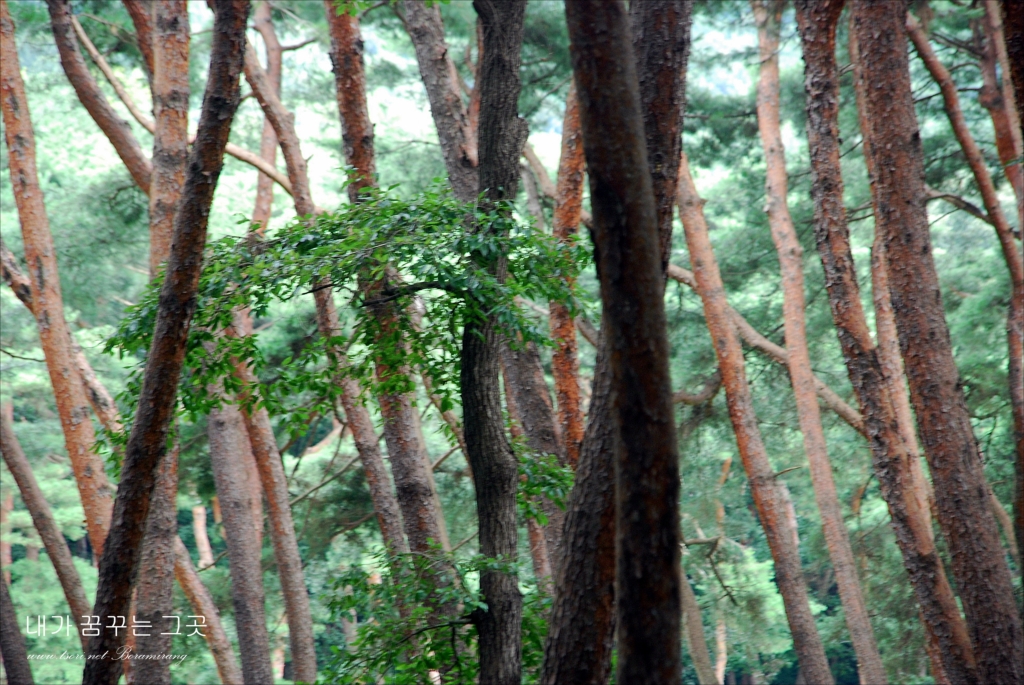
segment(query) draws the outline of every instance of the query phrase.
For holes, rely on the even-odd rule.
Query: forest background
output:
[[[147,200],[82,105],[61,69],[44,2],[10,2],[37,142],[39,172],[57,252],[67,320],[101,382],[116,396],[125,389],[140,357],[103,353],[129,307],[142,300],[149,276]],[[758,67],[757,30],[747,1],[695,2],[683,144],[700,193],[730,303],[753,327],[776,345],[784,345],[779,263],[763,207],[765,168],[755,106]],[[717,392],[696,404],[678,403],[683,537],[714,542],[687,546],[683,561],[721,677],[794,683],[798,669],[769,550],[739,460],[723,393]],[[959,371],[990,486],[1005,512],[1012,508],[1014,437],[1008,386],[1005,323],[1011,283],[992,227],[962,206],[984,206],[931,75],[912,52],[911,67],[928,184],[937,197],[929,205],[935,259]],[[336,475],[356,454],[351,436],[333,416],[291,412],[287,421],[274,415],[291,497],[295,523],[311,605],[318,661],[325,665],[352,636],[337,602],[353,569],[379,574],[382,543],[364,473],[356,466]],[[832,411],[822,415],[836,485],[884,666],[892,683],[932,683],[921,625],[864,438]],[[8,288],[0,289],[0,401],[13,403],[15,432],[68,543],[89,598],[96,589],[96,570],[33,317]],[[446,171],[412,45],[397,13],[382,5],[362,15],[370,119],[374,122],[379,185],[407,199],[445,184]],[[801,558],[815,616],[837,682],[856,683],[856,667],[814,496],[787,370],[762,349],[748,345],[745,355],[757,416],[774,469],[789,487],[799,528]],[[346,203],[344,158],[322,2],[273,2],[271,18],[284,46],[280,99],[292,110],[308,163],[312,197],[329,209]],[[780,51],[782,132],[788,159],[790,211],[804,250],[807,332],[814,373],[850,404],[854,404],[814,243],[800,45],[792,9],[783,14]],[[564,110],[571,74],[563,4],[535,0],[527,5],[519,113],[528,121],[535,160],[525,159],[516,210],[525,221],[539,212],[550,227],[555,201],[544,193],[545,176],[557,178]],[[179,417],[178,533],[196,562],[202,577],[234,641],[231,582],[204,417]],[[916,4],[941,59],[954,75],[966,121],[982,149],[1007,216],[1017,217],[1014,193],[1001,169],[990,115],[980,100],[983,2],[939,0]],[[2,563],[19,617],[69,613],[59,584],[9,472],[1,467]],[[455,437],[421,384],[416,391],[430,458],[441,504],[454,557],[469,565],[478,553],[473,483]],[[873,325],[871,278],[872,213],[850,68],[842,70],[840,111],[842,158],[854,256],[866,310]],[[673,389],[695,391],[714,384],[716,361],[699,296],[685,284],[670,280],[666,293]],[[142,110],[150,111],[149,87],[129,16],[119,1],[91,0],[71,4],[83,27]],[[312,299],[301,297],[273,305],[253,321],[268,375],[318,337]],[[227,156],[210,217],[211,240],[248,231],[258,173],[249,165]],[[287,623],[270,537],[262,542],[267,627],[277,679],[291,676]],[[471,87],[477,38],[475,13],[469,2],[440,4],[447,40],[462,79]],[[197,120],[206,75],[212,15],[203,3],[192,2],[191,118]],[[201,637],[176,637],[172,650],[190,657],[170,668],[175,683],[215,683],[218,671]],[[23,251],[5,149],[0,154],[0,236],[20,260]],[[246,97],[231,128],[231,142],[258,151],[265,118],[255,97]],[[78,682],[81,663],[35,661],[37,682]],[[75,635],[28,635],[29,653],[80,651]],[[291,223],[296,215],[290,197],[275,186],[268,234]],[[579,280],[588,319],[600,326],[596,275],[588,264]],[[147,150],[153,137],[129,115],[109,83],[94,69],[101,88]],[[521,515],[519,571],[524,583],[535,585],[526,515]],[[585,407],[595,359],[594,346],[580,338],[580,373]],[[683,230],[676,219],[670,261],[691,268]],[[195,516],[207,522],[211,559],[201,558]],[[176,585],[175,614],[194,613]],[[839,31],[840,64],[847,64],[845,21]],[[1017,602],[1021,601],[1019,557],[1013,564]],[[539,347],[550,383],[551,348]],[[687,654],[683,680],[698,682]],[[249,31],[262,56],[261,34]]]

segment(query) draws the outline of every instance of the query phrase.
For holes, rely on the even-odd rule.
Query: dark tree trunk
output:
[[[835,52],[835,35],[843,1],[800,0],[796,6],[806,68],[807,130],[812,152],[812,193],[815,203],[815,229],[819,253],[824,267],[833,316],[852,386],[859,402],[875,468],[908,576],[918,602],[929,641],[938,643],[942,669],[954,684],[977,682],[972,652],[966,629],[932,539],[930,515],[925,500],[919,497],[914,486],[913,463],[918,457],[901,434],[898,407],[882,368],[879,351],[872,341],[860,297],[843,204],[843,188],[838,137],[839,78]]]
[[[223,161],[223,155],[233,117],[239,101],[239,82],[245,45],[244,34],[249,7],[247,0],[217,0],[209,77],[198,130],[175,223],[175,238],[161,292],[156,324],[140,394],[139,409],[129,437],[108,539],[101,562],[95,616],[125,616],[138,567],[140,550],[158,465],[167,450],[167,435],[174,408],[188,331],[194,309],[210,207]],[[87,661],[83,682],[87,685],[114,685],[120,673],[121,661],[95,658]],[[90,641],[90,654],[96,656],[117,652],[125,637],[105,631]]]
[[[466,322],[463,337],[461,387],[466,455],[473,472],[476,492],[481,554],[515,564],[518,541],[516,493],[519,479],[516,459],[505,434],[499,387],[499,336],[494,319],[480,313]],[[482,60],[478,67],[480,95],[480,152],[479,191],[488,205],[514,199],[519,178],[518,159],[527,135],[526,123],[516,115],[520,85],[519,70],[526,0],[478,0],[473,3],[481,22],[483,35]],[[520,683],[522,599],[516,575],[495,570],[482,572],[480,584],[487,610],[474,613],[479,636],[481,683],[488,685],[512,685]],[[493,259],[475,255],[477,261],[503,281],[507,267],[504,258]]]
[[[1024,680],[1024,636],[1013,595],[1011,578],[989,505],[987,486],[953,354],[930,244],[928,216],[925,204],[923,155],[913,100],[904,27],[906,0],[854,1],[852,25],[862,56],[863,81],[871,96],[864,98],[865,148],[873,160],[870,170],[876,229],[882,233],[888,259],[891,296],[918,427],[933,476],[939,522],[952,555],[952,567],[963,603],[981,682],[1008,683]]]
[[[256,685],[273,682],[264,604],[265,600],[260,548],[251,522],[254,505],[249,479],[240,456],[243,446],[249,439],[242,414],[231,397],[225,397],[223,406],[210,412],[208,422],[210,456],[228,549],[231,580],[231,591],[242,670],[245,685]]]
[[[0,576],[0,652],[2,656],[3,666],[10,685],[33,685],[34,682],[23,637],[21,633],[19,622],[10,597],[7,580]]]
[[[645,141],[640,98],[625,9],[620,3],[574,1],[566,4],[573,62],[591,190],[594,219],[595,260],[600,278],[603,309],[602,325],[610,357],[613,430],[620,431],[620,448],[616,452],[616,528],[618,647],[617,681],[625,683],[672,683],[680,680],[679,476],[668,362],[668,347],[663,299],[664,282],[659,245],[658,218]]]

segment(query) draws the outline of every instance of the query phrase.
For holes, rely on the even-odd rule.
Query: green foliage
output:
[[[560,464],[557,455],[541,453],[528,447],[523,437],[515,437],[511,442],[519,467],[519,487],[517,491],[517,504],[523,517],[536,520],[540,525],[547,525],[549,519],[540,506],[541,497],[546,498],[564,511],[574,480],[575,472],[567,465]]]

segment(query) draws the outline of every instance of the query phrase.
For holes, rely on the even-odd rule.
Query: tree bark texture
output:
[[[88,602],[66,541],[52,514],[50,507],[38,485],[30,465],[15,435],[12,420],[12,404],[6,403],[0,407],[0,450],[3,454],[3,459],[16,482],[23,501],[31,516],[35,527],[54,567],[69,607],[77,625],[82,625],[82,616],[90,615],[91,606]],[[84,649],[87,640],[80,635]]]
[[[136,184],[148,195],[151,180],[152,166],[132,132],[128,122],[121,118],[107,101],[87,67],[81,54],[72,24],[70,0],[47,0],[52,29],[59,53],[62,66],[80,101],[109,140],[124,163]]]
[[[254,26],[263,39],[266,51],[266,73],[270,88],[280,97],[282,69],[282,47],[278,39],[272,22],[270,1],[264,0],[257,5],[253,14]],[[263,235],[270,217],[273,199],[273,179],[261,172],[258,176],[256,198],[252,218],[253,225],[259,227],[256,231]],[[264,116],[264,121],[260,142],[260,158],[272,165],[276,164],[278,141],[276,133],[268,118]]]
[[[720,685],[720,679],[716,677],[716,672],[712,666],[710,656],[705,638],[701,611],[695,595],[683,570],[680,582],[685,641],[696,671],[699,685]]]
[[[631,2],[629,6],[632,43],[636,61],[649,167],[656,204],[662,273],[666,272],[671,252],[673,210],[675,206],[685,93],[686,67],[689,53],[692,0],[670,0],[659,2]]]
[[[611,372],[603,332],[599,336],[591,402],[574,485],[567,504],[563,534],[563,563],[556,569],[554,599],[540,680],[541,685],[604,685],[608,681],[614,644],[615,524],[615,505],[614,456],[618,451],[619,432],[613,429]]]
[[[436,3],[427,4],[424,0],[403,0],[402,7],[406,27],[414,47],[420,72],[427,94],[432,114],[439,137],[449,180],[457,199],[466,202],[475,199],[481,187],[478,171],[478,147],[465,106],[462,101],[457,72],[445,40],[445,34],[439,7]],[[477,79],[481,75],[478,66]]]
[[[499,387],[500,339],[494,318],[482,312],[466,321],[462,343],[461,388],[466,456],[474,474],[481,555],[515,564],[518,541],[516,494],[518,485],[518,470],[515,456],[505,434]],[[521,86],[519,71],[526,0],[476,0],[474,4],[482,30],[481,58],[477,73],[480,96],[479,185],[470,197],[480,193],[489,206],[515,198],[519,177],[518,160],[528,132],[526,122],[517,116],[517,103]],[[520,681],[522,599],[515,574],[490,569],[481,574],[480,586],[488,610],[475,612],[474,619],[479,635],[480,681],[482,685],[512,685]],[[476,261],[503,281],[508,267],[505,258],[486,258],[475,254]],[[457,197],[464,196],[453,175],[451,181]],[[444,134],[437,125],[445,149]]]
[[[262,574],[261,554],[252,525],[252,493],[244,467],[238,457],[243,442],[248,441],[244,420],[238,407],[227,399],[221,407],[211,411],[208,418],[208,431],[211,461],[228,549],[230,565],[232,602],[234,610],[244,685],[259,685],[273,682],[264,604],[265,598]]]
[[[585,426],[580,397],[578,347],[574,322],[568,308],[563,303],[551,302],[549,306],[549,325],[552,338],[556,341],[552,356],[552,374],[554,379],[558,421],[567,462],[573,469],[577,468]],[[585,159],[580,128],[578,100],[573,82],[566,99],[553,221],[553,234],[560,242],[569,243],[578,231],[581,213]]]
[[[111,518],[111,490],[101,458],[91,450],[96,437],[88,411],[88,402],[76,368],[70,333],[65,318],[56,255],[36,168],[35,140],[16,48],[13,23],[4,2],[0,11],[0,102],[4,123],[12,188],[21,225],[26,261],[29,265],[28,290],[34,304],[30,309],[34,314],[65,438],[66,446],[81,498],[91,543],[98,554],[103,550]]]
[[[783,310],[786,347],[789,354],[789,372],[795,398],[799,424],[825,540],[851,639],[857,659],[859,679],[863,685],[885,685],[887,679],[857,573],[853,552],[837,495],[816,396],[806,329],[803,266],[803,251],[788,208],[788,181],[779,110],[780,92],[779,58],[780,27],[784,5],[780,0],[751,0],[758,31],[760,70],[757,88],[757,119],[766,164],[765,209],[780,265],[784,301]]]
[[[1011,289],[1007,320],[1007,332],[1009,363],[1008,371],[1010,395],[1016,440],[1017,462],[1024,465],[1024,257],[1021,253],[1019,241],[1015,240],[1010,224],[1003,210],[992,178],[981,151],[970,131],[959,102],[957,89],[950,73],[935,54],[920,23],[908,12],[906,22],[907,32],[917,52],[935,81],[939,84],[948,118],[973,175],[987,212],[995,229],[1010,276]]]
[[[8,682],[12,685],[33,685],[34,681],[29,662],[27,652],[17,616],[9,593],[7,580],[0,577],[0,651]]]
[[[143,68],[151,84],[155,73],[155,48],[153,39],[154,27],[153,5],[143,0],[121,0],[130,17],[136,30],[136,43],[143,60]]]
[[[940,523],[952,556],[952,567],[963,604],[980,677],[983,682],[1017,682],[1024,679],[1024,635],[1014,601],[1009,570],[988,501],[987,486],[953,354],[930,243],[928,216],[925,204],[923,155],[912,95],[904,29],[906,2],[899,0],[872,3],[856,0],[853,6],[853,27],[862,57],[863,82],[870,96],[865,98],[865,152],[872,157],[870,172],[876,227],[884,235],[892,301],[920,436],[931,467]]]
[[[1005,36],[998,0],[984,0],[985,15],[982,22],[984,33],[984,44],[979,63],[984,84],[978,95],[979,103],[989,111],[992,120],[997,152],[1005,174],[1014,191],[1018,206],[1018,212],[1022,211],[1024,199],[1024,168],[1019,160],[1024,144],[1022,140],[1021,123],[1016,110],[1006,51]],[[1002,68],[1002,84],[997,75],[997,65]]]
[[[625,8],[621,4],[579,1],[566,3],[573,67],[580,104],[580,116],[590,181],[594,220],[595,259],[600,279],[603,308],[602,322],[610,361],[613,404],[611,419],[622,440],[616,453],[616,597],[618,646],[617,681],[626,683],[667,683],[680,682],[680,624],[679,479],[669,371],[657,213],[644,133],[636,64],[629,58],[631,47]]]
[[[201,504],[196,506],[192,507],[193,529],[193,535],[195,539],[197,551],[199,555],[199,568],[202,569],[214,564],[214,559],[207,529],[207,510],[205,506]]]
[[[245,45],[244,34],[249,8],[247,0],[217,0],[209,76],[200,120],[178,212],[175,217],[175,235],[161,293],[154,334],[143,379],[138,412],[129,437],[107,545],[101,561],[95,615],[123,616],[128,607],[140,556],[140,547],[159,464],[167,450],[167,435],[174,408],[188,331],[194,309],[210,206],[223,161],[223,155],[232,120],[239,101],[239,77]],[[120,662],[108,659],[87,660],[84,681],[86,685],[114,684],[119,674]],[[115,653],[125,637],[105,631],[90,641],[90,654]]]
[[[836,0],[826,3],[801,0],[796,6],[806,68],[805,87],[807,93],[808,139],[811,147],[812,193],[815,203],[815,232],[834,320],[848,373],[863,414],[873,461],[908,576],[918,602],[929,643],[937,643],[941,649],[933,651],[942,661],[933,663],[933,672],[943,671],[953,684],[977,682],[971,643],[933,541],[927,504],[914,487],[913,464],[918,457],[908,444],[906,431],[901,429],[897,402],[883,368],[880,351],[875,347],[862,308],[845,215],[838,135],[839,80],[834,38],[843,3]],[[853,59],[859,64],[858,47],[854,41]],[[879,332],[882,340],[885,320],[883,311]]]
[[[783,496],[774,479],[774,473],[762,441],[745,372],[745,365],[735,324],[725,297],[724,287],[712,249],[703,214],[703,201],[697,194],[684,153],[680,168],[679,205],[699,293],[704,305],[705,316],[717,354],[729,411],[741,457],[750,482],[751,491],[775,564],[776,581],[783,599],[801,671],[808,682],[829,684],[833,682],[821,640],[811,613],[798,550],[793,543],[791,532],[796,523],[789,521]]]

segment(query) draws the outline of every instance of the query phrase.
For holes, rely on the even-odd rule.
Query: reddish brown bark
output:
[[[210,206],[223,161],[223,155],[232,120],[239,101],[239,77],[244,49],[244,32],[249,8],[247,0],[217,0],[208,83],[195,144],[190,158],[179,210],[175,217],[175,236],[160,296],[160,305],[142,384],[138,411],[128,439],[109,537],[100,564],[99,583],[94,615],[117,616],[126,613],[140,557],[140,550],[158,466],[167,450],[167,435],[174,408],[190,321],[193,313]],[[83,682],[88,685],[115,684],[122,664],[116,660],[95,658],[87,661]],[[115,654],[125,637],[105,631],[90,641],[90,655]]]
[[[47,0],[53,32],[63,68],[83,105],[114,147],[137,185],[148,195],[152,171],[152,167],[126,121],[120,118],[107,101],[87,67],[79,49],[73,26],[69,0]]]
[[[143,0],[121,0],[131,18],[136,31],[136,44],[143,58],[143,67],[152,85],[156,69],[156,61],[154,39],[154,23],[155,6]]]
[[[1000,202],[991,176],[981,151],[971,133],[960,105],[956,86],[949,72],[932,49],[925,32],[915,18],[908,13],[906,21],[907,32],[917,52],[941,90],[947,115],[973,174],[987,212],[995,229],[1010,275],[1011,288],[1007,322],[1007,331],[1009,362],[1009,387],[1016,439],[1017,462],[1024,463],[1024,258]]]
[[[31,265],[29,286],[42,347],[47,365],[65,438],[65,442],[81,497],[90,539],[98,555],[103,548],[110,524],[111,494],[102,459],[92,451],[95,436],[92,423],[88,418],[87,398],[76,369],[70,335],[65,319],[56,256],[36,169],[34,136],[14,39],[14,27],[4,3],[0,23],[0,104],[2,108],[12,185],[21,225],[27,263]]]
[[[894,531],[924,623],[934,673],[948,675],[957,683],[976,682],[972,652],[965,625],[935,549],[926,501],[914,485],[914,466],[917,456],[908,443],[907,426],[901,426],[898,404],[892,393],[896,386],[886,378],[882,353],[874,346],[862,307],[845,216],[838,135],[839,78],[835,53],[835,33],[843,2],[818,3],[801,0],[797,6],[806,70],[808,134],[812,152],[812,192],[815,202],[815,229],[833,314],[850,379],[861,407],[875,469],[891,516]],[[859,99],[860,62],[855,34],[851,38],[851,57],[856,67]],[[880,341],[885,339],[886,311],[880,308],[877,319]],[[875,294],[888,293],[887,283],[878,281]]]
[[[457,198],[463,201],[470,201],[476,198],[480,188],[477,166],[477,146],[467,111],[462,101],[457,72],[446,42],[439,6],[435,3],[428,4],[423,0],[404,0],[402,6],[406,28],[414,46],[421,76],[426,90],[432,114],[441,144],[450,183]]]
[[[69,607],[78,625],[83,623],[82,616],[90,615],[91,606],[88,602],[65,539],[54,519],[48,503],[39,487],[29,463],[14,433],[12,418],[12,404],[6,403],[0,407],[0,450],[3,454],[3,458],[16,482],[23,501],[31,516],[35,527],[53,564]],[[80,636],[84,647],[87,639]]]
[[[34,682],[23,637],[21,633],[20,625],[12,603],[8,588],[8,580],[0,577],[0,651],[2,655],[3,666],[8,680],[11,685],[33,685]]]
[[[1010,575],[989,504],[981,461],[954,358],[931,249],[928,216],[925,204],[923,157],[910,80],[905,31],[905,3],[898,0],[871,3],[856,0],[852,14],[853,28],[862,56],[862,79],[871,96],[864,98],[865,151],[873,159],[869,169],[876,226],[883,236],[889,268],[890,292],[919,431],[932,472],[940,525],[946,538],[977,661],[979,679],[985,682],[1014,682],[1024,679],[1024,635],[1013,597]]]
[[[211,411],[208,418],[208,431],[211,461],[218,498],[220,504],[230,566],[232,604],[234,609],[242,672],[246,684],[273,682],[264,604],[265,598],[262,574],[261,553],[252,524],[253,500],[247,474],[238,454],[243,444],[249,441],[244,420],[241,413],[230,397],[225,397],[225,404]]]
[[[776,582],[782,595],[801,670],[808,682],[833,683],[819,634],[815,626],[801,569],[799,551],[793,544],[790,532],[795,523],[788,521],[782,495],[774,480],[774,471],[769,462],[756,421],[741,348],[725,296],[724,288],[711,246],[703,213],[703,201],[696,192],[684,154],[680,168],[679,205],[700,296],[704,304],[705,316],[715,347],[726,393],[728,406],[740,454],[750,482],[751,490],[775,564]]]
[[[254,26],[263,39],[266,51],[266,71],[269,84],[275,93],[280,96],[282,65],[282,49],[271,19],[271,3],[265,0],[257,5],[253,14]],[[258,176],[255,205],[252,217],[253,224],[259,227],[256,231],[262,235],[270,218],[273,197],[273,179],[261,172]],[[261,137],[259,157],[273,166],[276,161],[278,142],[277,135],[270,121],[265,116]]]
[[[883,685],[887,679],[857,573],[853,552],[837,495],[815,390],[806,330],[803,267],[803,251],[788,208],[788,181],[779,112],[780,90],[779,61],[780,27],[784,5],[780,0],[751,0],[758,31],[760,73],[757,88],[757,111],[758,125],[767,168],[765,209],[779,261],[782,279],[784,330],[789,360],[788,366],[796,403],[798,419],[824,535],[847,625],[857,659],[859,677],[862,683]]]
[[[993,126],[997,151],[1007,179],[1013,188],[1018,204],[1018,212],[1024,197],[1024,170],[1019,160],[1022,150],[1020,123],[1014,104],[1012,85],[1006,69],[1004,33],[997,0],[984,0],[985,13],[982,23],[984,34],[984,43],[979,63],[984,83],[978,95],[979,103],[989,111]],[[997,75],[997,65],[1004,66],[1002,84]]]
[[[580,398],[578,348],[573,318],[565,305],[553,301],[549,305],[549,323],[551,335],[557,344],[552,354],[552,374],[554,379],[558,418],[567,463],[575,470],[578,464],[581,444],[584,436],[584,423]],[[568,243],[577,232],[582,204],[584,156],[575,84],[571,84],[566,100],[566,108],[563,120],[561,153],[558,174],[558,181],[553,219],[553,234],[562,243]]]
[[[680,634],[679,478],[669,372],[658,215],[649,167],[637,73],[650,73],[641,55],[638,65],[628,58],[632,51],[625,8],[618,3],[576,1],[565,4],[593,206],[595,254],[601,285],[603,324],[610,356],[613,430],[620,432],[620,448],[616,452],[616,546],[617,682],[666,683],[680,682]]]

